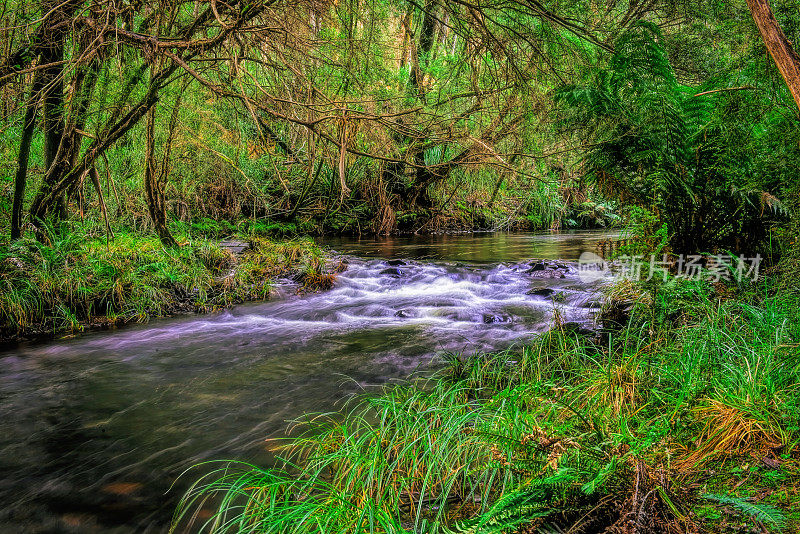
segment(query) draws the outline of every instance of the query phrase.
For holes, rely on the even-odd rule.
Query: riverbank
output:
[[[555,328],[521,349],[473,356],[453,355],[448,366],[431,380],[386,388],[382,394],[367,397],[343,415],[307,419],[305,437],[284,443],[285,462],[272,469],[224,464],[193,487],[182,504],[176,524],[181,524],[200,508],[195,524],[226,532],[501,532],[546,528],[587,532],[700,532],[719,533],[796,532],[800,523],[800,361],[800,299],[797,292],[781,288],[773,278],[754,284],[723,286],[703,282],[673,281],[624,288],[631,312],[623,327],[608,331],[603,342]]]
[[[368,240],[354,241],[348,268],[337,275],[335,288],[294,296],[295,284],[277,287],[269,300],[251,302],[209,314],[189,314],[41,343],[27,343],[0,355],[0,449],[3,458],[0,523],[9,531],[117,532],[121,533],[166,532],[181,495],[193,480],[179,475],[198,462],[231,458],[245,459],[257,465],[273,465],[265,438],[285,436],[289,422],[304,414],[337,411],[346,399],[403,379],[416,370],[429,371],[439,367],[441,351],[495,350],[526,342],[549,325],[554,308],[568,321],[579,321],[597,310],[587,305],[596,298],[571,269],[565,277],[543,277],[544,271],[529,272],[533,257],[568,263],[604,237],[595,233],[561,234],[497,234],[380,239],[380,250]],[[325,239],[318,246],[344,252],[339,246]]]
[[[180,248],[164,248],[156,237],[129,232],[120,233],[110,240],[100,236],[88,237],[74,233],[46,244],[30,239],[0,243],[0,345],[23,340],[46,338],[92,329],[100,329],[182,313],[204,313],[247,301],[268,299],[271,285],[279,278],[292,278],[304,290],[330,286],[333,277],[322,250],[309,239],[276,240],[252,234],[234,235],[246,248],[238,254],[220,244],[219,240],[188,234],[177,236]]]

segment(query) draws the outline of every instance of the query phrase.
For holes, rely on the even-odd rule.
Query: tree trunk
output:
[[[64,59],[63,34],[51,36],[51,41],[45,46],[41,57],[43,64],[54,64],[42,70],[44,88],[43,109],[43,120],[45,163],[45,176],[42,185],[42,189],[50,188],[63,174],[66,170],[65,153],[67,147],[62,144],[64,129],[64,101],[63,66],[57,63]],[[54,201],[54,214],[59,220],[66,217],[66,205],[65,194],[60,194]]]
[[[27,177],[28,166],[31,143],[35,125],[38,106],[38,101],[42,87],[42,77],[36,72],[33,78],[29,100],[26,110],[22,135],[18,157],[18,167],[15,178],[11,225],[11,240],[21,238],[22,213]]]
[[[45,220],[51,213],[56,203],[56,199],[66,191],[74,181],[79,180],[105,151],[141,120],[158,101],[158,93],[164,82],[178,67],[174,62],[170,67],[165,68],[151,81],[146,94],[120,118],[114,120],[113,124],[109,121],[102,132],[89,146],[72,169],[65,173],[61,179],[54,183],[51,188],[41,188],[30,209],[32,220]]]
[[[800,58],[793,48],[791,43],[786,37],[779,24],[773,15],[768,0],[747,0],[748,7],[762,37],[767,49],[772,57],[786,83],[800,112]]]
[[[413,6],[410,5],[401,23],[403,34],[403,39],[399,63],[399,68],[402,69],[405,65],[408,59],[410,46],[412,45],[413,35],[410,30],[413,13]]]
[[[425,3],[422,25],[420,33],[418,46],[412,48],[412,67],[410,77],[410,84],[420,98],[424,101],[425,96],[424,87],[424,77],[426,68],[429,62],[429,57],[434,43],[435,17],[434,11],[437,5],[435,0],[430,0]]]
[[[438,5],[438,0],[428,0],[424,3],[423,16],[418,43],[411,46],[411,56],[412,62],[409,83],[414,96],[424,103],[426,102],[426,94],[424,82],[425,73],[427,69],[435,39],[436,19],[435,11]],[[412,208],[420,205],[425,208],[430,208],[432,204],[427,189],[435,178],[425,164],[424,149],[426,139],[413,139],[406,137],[407,141],[412,143],[407,156],[416,167],[414,183],[407,195]]]
[[[155,230],[162,244],[167,247],[175,247],[179,245],[170,233],[167,227],[166,207],[163,190],[155,158],[155,105],[147,113],[146,131],[145,186],[148,208]]]
[[[56,185],[70,172],[72,151],[75,139],[71,136],[65,136],[66,116],[64,88],[65,71],[64,64],[68,27],[64,24],[72,19],[81,4],[78,0],[48,0],[43,4],[46,9],[52,11],[52,18],[41,32],[41,41],[39,47],[41,64],[46,67],[41,72],[43,91],[43,120],[45,163],[45,175],[33,205],[38,205],[46,196],[49,200],[45,214],[59,220],[67,217],[67,207],[65,191],[57,189]],[[31,213],[36,225],[46,219],[37,215],[41,213],[37,210]]]

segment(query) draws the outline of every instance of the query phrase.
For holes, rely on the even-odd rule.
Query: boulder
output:
[[[526,270],[525,273],[531,273],[545,270],[546,266],[544,262],[538,262],[531,265],[530,269]]]

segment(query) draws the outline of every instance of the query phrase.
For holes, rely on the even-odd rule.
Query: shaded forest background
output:
[[[41,238],[69,227],[93,235],[129,230],[157,233],[164,244],[174,244],[173,232],[187,229],[219,236],[245,227],[268,233],[325,233],[382,234],[470,229],[598,227],[625,220],[651,236],[660,230],[675,252],[763,249],[776,244],[775,223],[786,219],[797,190],[798,111],[744,1],[477,1],[168,1],[154,2],[45,0],[38,2],[6,1],[0,11],[0,161],[0,197],[6,234],[35,233]],[[773,2],[773,11],[790,42],[797,39],[800,20],[797,1]]]

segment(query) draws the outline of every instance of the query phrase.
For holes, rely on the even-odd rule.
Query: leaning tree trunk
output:
[[[793,48],[792,44],[787,38],[773,14],[768,0],[747,0],[748,7],[765,44],[787,85],[800,111],[800,58]]]
[[[69,121],[64,133],[65,143],[69,150],[65,155],[66,170],[74,168],[80,156],[84,128],[88,119],[88,114],[92,101],[101,66],[99,60],[95,59],[87,65],[77,66],[71,89],[73,103]],[[66,197],[68,201],[76,194],[83,184],[83,177],[66,188]],[[82,36],[83,42],[82,52],[86,53],[91,43],[87,36]]]

